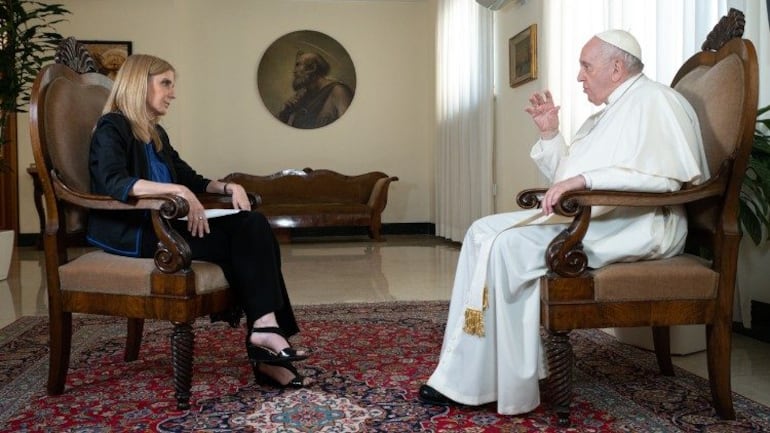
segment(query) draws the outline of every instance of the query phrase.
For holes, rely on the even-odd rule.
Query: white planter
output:
[[[705,325],[682,325],[670,327],[670,347],[672,355],[684,355],[706,350]],[[637,327],[633,328],[613,328],[611,333],[621,342],[648,350],[654,350],[654,345],[652,335],[652,329],[649,327]]]
[[[14,245],[15,231],[11,230],[0,230],[0,280],[4,280],[7,279],[14,250]]]
[[[751,328],[751,301],[758,301],[770,304],[770,279],[765,275],[770,264],[770,242],[765,242],[758,246],[754,244],[750,237],[744,235],[740,244],[737,267],[735,304],[733,321],[741,322],[745,328]]]

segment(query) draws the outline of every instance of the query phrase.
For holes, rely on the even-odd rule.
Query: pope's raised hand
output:
[[[532,118],[538,128],[543,139],[550,139],[558,134],[559,126],[558,112],[560,107],[555,105],[550,91],[546,90],[543,92],[537,92],[531,95],[529,99],[530,105],[524,109]]]

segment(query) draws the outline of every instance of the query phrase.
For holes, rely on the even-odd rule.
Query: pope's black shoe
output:
[[[461,404],[450,399],[432,387],[426,384],[420,386],[419,393],[419,398],[421,402],[428,404],[444,406],[452,406],[461,405]]]

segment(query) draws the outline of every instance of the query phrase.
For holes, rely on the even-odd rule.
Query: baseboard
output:
[[[313,237],[338,236],[368,236],[367,227],[343,226],[341,227],[296,228],[290,229],[292,238]],[[435,224],[431,223],[383,223],[381,229],[381,235],[435,235]]]
[[[366,227],[346,227],[300,228],[291,229],[291,238],[336,236],[369,236]],[[382,235],[435,235],[435,224],[431,223],[383,223],[381,230]],[[38,245],[39,234],[35,233],[21,233],[17,238],[17,245],[26,247]]]
[[[745,328],[740,322],[734,322],[733,329],[737,333],[751,337],[764,342],[770,342],[770,304],[764,302],[752,300],[751,303],[751,328],[749,329]]]

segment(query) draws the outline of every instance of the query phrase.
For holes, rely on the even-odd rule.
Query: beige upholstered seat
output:
[[[93,251],[59,267],[59,273],[62,291],[74,291],[143,296],[151,296],[151,275],[156,268],[154,259],[128,258],[119,256],[101,251]],[[194,284],[195,294],[200,295],[213,292],[229,286],[220,267],[212,263],[197,261],[193,261],[191,265],[195,280]]]
[[[687,299],[715,299],[719,280],[719,274],[711,269],[711,263],[695,255],[684,254],[668,259],[660,260],[613,264],[594,271],[592,275],[596,300],[607,301]],[[640,282],[644,282],[646,290],[639,290]]]

